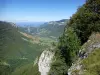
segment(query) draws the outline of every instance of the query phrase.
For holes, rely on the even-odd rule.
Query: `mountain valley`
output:
[[[50,1],[52,6],[49,6],[49,0],[43,2],[47,2],[41,6],[42,8],[43,5],[47,6],[45,13],[45,16],[42,16],[43,12],[42,13],[41,11],[41,16],[39,15],[38,14],[36,18],[35,15],[33,20],[33,14],[29,12],[25,12],[27,15],[21,12],[24,15],[23,20],[19,19],[15,19],[15,21],[26,21],[25,23],[21,24],[19,23],[18,25],[12,22],[4,21],[0,21],[0,75],[100,75],[100,0],[86,0],[82,6],[78,7],[77,11],[68,19],[63,19],[56,21],[51,21],[51,14],[48,16],[50,19],[45,19],[47,16],[47,9],[51,13],[55,13],[54,10],[56,11],[56,15],[52,14],[53,18],[52,19],[57,19],[58,17],[62,18],[61,15],[65,15],[67,16],[69,14],[58,13],[64,10],[60,7],[64,5],[62,4],[57,1],[53,0],[53,4],[51,0]],[[45,21],[49,20],[49,22],[41,23],[34,25],[30,21],[30,24],[26,22],[29,22],[27,21],[38,20],[37,19],[42,21],[42,19]],[[54,6],[55,5],[55,7],[61,9],[61,11],[56,10],[53,6]],[[29,8],[24,7],[24,9],[32,9],[36,7],[34,7]],[[40,14],[40,11],[36,12],[34,11],[35,9],[33,10],[35,14],[36,13]],[[32,2],[33,4],[25,5],[29,6],[33,6],[34,2]],[[72,8],[71,6],[72,6],[76,7],[72,1],[73,6],[71,4],[70,8]],[[49,7],[53,7],[51,11]],[[38,5],[39,1],[35,3]],[[58,2],[58,3],[59,4],[54,4]],[[43,6],[43,11],[44,11],[44,7]],[[71,15],[72,14],[71,12],[73,11],[70,11]],[[9,16],[12,17],[12,14]],[[68,7],[69,8],[69,6],[68,2]],[[65,2],[61,1],[59,2],[61,2]],[[75,3],[77,2],[76,0]],[[30,18],[31,20],[28,19]]]

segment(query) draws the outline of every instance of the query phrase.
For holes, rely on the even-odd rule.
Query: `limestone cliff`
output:
[[[39,69],[39,71],[41,74],[42,75],[48,75],[48,73],[50,69],[50,65],[52,61],[53,55],[54,57],[54,52],[48,50],[44,50],[46,51],[43,51],[39,59],[38,65]]]

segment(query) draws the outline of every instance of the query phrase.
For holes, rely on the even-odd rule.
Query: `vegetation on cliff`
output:
[[[87,42],[88,39],[90,35],[94,32],[100,32],[100,1],[98,0],[86,0],[86,3],[82,6],[78,8],[76,13],[72,16],[67,24],[67,26],[65,28],[63,35],[60,37],[59,42],[57,48],[56,52],[57,51],[59,52],[60,50],[60,54],[59,56],[64,59],[65,62],[59,62],[63,64],[66,63],[67,67],[66,66],[64,67],[59,67],[60,70],[61,68],[61,70],[66,68],[67,69],[69,68],[76,59],[78,57],[78,53],[82,45],[86,42]],[[63,60],[59,59],[58,60],[56,58],[55,63],[54,61],[51,65],[51,70],[53,70],[54,67],[58,67],[60,65],[52,66],[57,62],[59,61],[57,60],[62,61]],[[65,70],[63,70],[60,75],[66,75],[67,74],[67,70],[65,74]],[[51,71],[51,74],[55,75],[59,75],[60,74],[55,74],[56,72],[56,70],[54,71]]]

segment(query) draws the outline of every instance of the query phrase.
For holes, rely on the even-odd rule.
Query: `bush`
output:
[[[72,62],[74,62],[75,58],[76,59],[80,46],[80,41],[77,36],[75,32],[74,32],[72,28],[69,27],[69,28],[65,30],[65,32],[61,38],[60,36],[60,41],[58,45],[59,50],[61,51],[61,55],[65,58],[65,61],[68,66],[71,66]]]
[[[61,55],[60,51],[58,50],[56,50],[55,55],[56,56],[52,59],[51,68],[48,74],[49,75],[66,75],[67,73],[68,67],[65,62],[65,60]]]
[[[85,4],[77,10],[77,11],[71,18],[68,24],[68,26],[73,27],[77,35],[80,39],[81,40],[81,44],[85,43],[88,39],[92,32],[100,32],[100,1],[98,0],[93,1],[95,0],[87,0]]]

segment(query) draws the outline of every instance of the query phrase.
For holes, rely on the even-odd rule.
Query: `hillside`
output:
[[[65,25],[67,24],[68,20],[69,19],[62,19],[64,20],[54,21],[49,22],[42,24],[44,25],[41,25],[39,29],[39,33],[37,33],[41,36],[51,37],[52,39],[52,36],[57,37],[58,37],[63,33]]]
[[[23,32],[24,32],[28,33],[32,35],[36,35],[40,37],[46,37],[54,39],[59,37],[63,32],[65,26],[68,21],[68,19],[64,19],[57,21],[53,21],[47,22],[43,24],[38,27],[29,26],[25,27],[19,27],[19,29]]]
[[[69,70],[69,73],[68,71],[69,75],[99,75],[100,74],[99,70],[100,72],[100,57],[99,59],[100,53],[100,33],[93,33],[89,38],[89,39],[82,47],[82,48],[79,53],[79,57],[75,63],[74,61],[74,63]]]
[[[27,53],[27,54],[22,56],[21,60],[22,59],[26,59],[26,60],[29,58],[25,58],[28,56],[26,55],[31,55],[29,57],[30,61],[28,60],[28,61],[26,64],[24,60],[24,64],[25,63],[24,65],[23,62],[20,62],[20,65],[22,66],[18,66],[18,64],[14,71],[13,70],[11,74],[14,75],[25,75],[23,74],[28,75],[31,73],[33,75],[33,74],[35,75],[39,74],[37,75],[40,75],[38,67],[38,61],[34,66],[34,60],[35,58],[36,60],[36,56],[40,56],[40,53],[44,50],[48,50],[50,46],[51,48],[54,41],[55,43],[56,41],[55,39],[59,36],[60,36],[63,31],[66,21],[66,19],[63,20],[50,22],[49,22],[40,26],[39,28],[38,26],[39,31],[37,33],[37,27],[19,27],[18,35],[16,35],[16,40],[19,35],[19,33],[21,37],[19,38],[23,38],[21,39],[27,42],[30,42],[32,45],[28,48],[27,49],[27,50],[26,49],[27,46],[23,47],[24,49],[20,51],[23,51],[22,53],[24,52]],[[29,53],[28,54],[27,52],[28,49],[29,51],[31,46],[33,49],[34,50]],[[25,43],[20,43],[22,41],[18,42],[20,41],[16,41],[22,45],[21,46],[24,44],[25,46]],[[46,34],[45,32],[49,32],[48,31],[52,32],[50,34]],[[34,57],[34,59],[30,59],[30,58]],[[16,55],[15,54],[13,55],[18,56],[20,55]],[[55,35],[57,32],[57,36]],[[55,33],[54,34],[54,35],[51,34]],[[52,36],[52,37],[49,36],[53,35]],[[30,43],[26,44],[29,45],[29,44]],[[35,72],[32,71],[35,70]],[[11,62],[10,59],[9,61]],[[15,38],[14,36],[13,38]],[[25,50],[27,51],[25,52],[25,51]],[[22,63],[23,65],[21,65]],[[23,32],[20,32],[21,31]],[[36,51],[38,52],[35,52]]]
[[[39,39],[39,37],[33,36],[30,35],[19,31],[15,24],[7,22],[4,22],[0,21],[0,67],[3,67],[1,68],[0,69],[0,75],[11,75],[11,71],[12,72],[17,68],[25,65],[34,63],[35,58],[40,55],[41,52],[47,47],[48,47],[48,44],[46,44]]]
[[[56,44],[55,54],[52,60],[51,67],[50,71],[45,75],[99,75],[100,73],[100,57],[99,59],[100,53],[100,1],[98,0],[86,0],[85,4],[84,4],[78,8],[76,13],[72,15],[72,16],[69,21],[65,27],[64,31],[61,37],[59,37],[59,41],[57,45]]]

